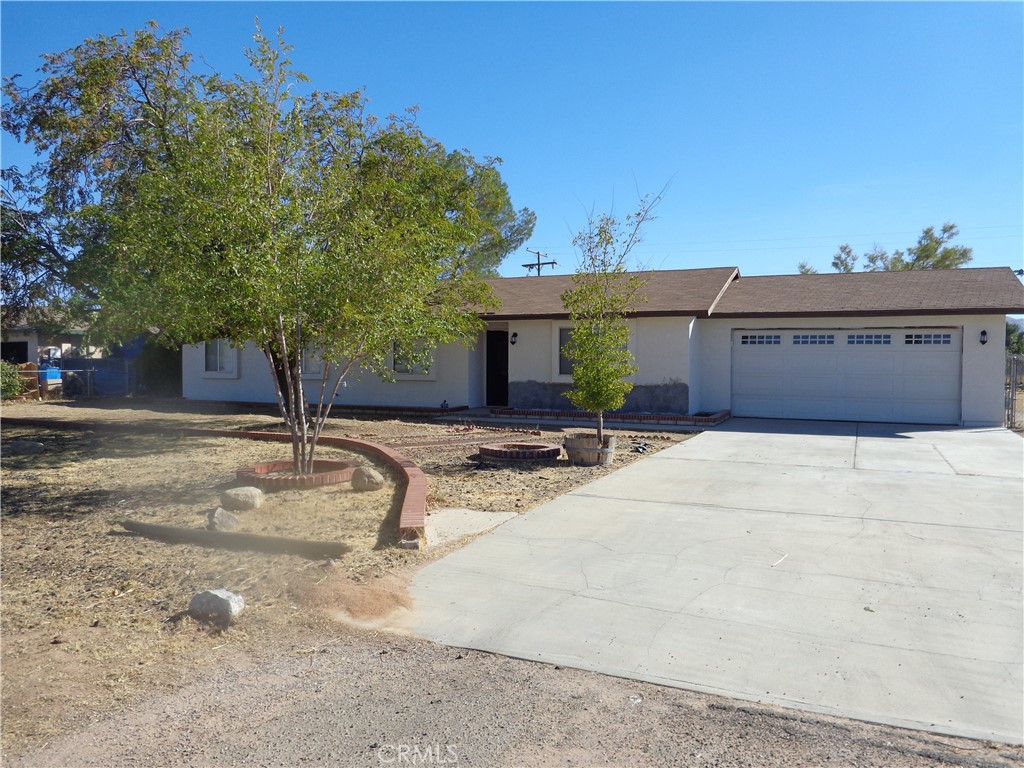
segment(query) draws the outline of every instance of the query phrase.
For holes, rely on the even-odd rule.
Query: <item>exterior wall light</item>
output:
[[[983,345],[987,344],[988,340],[988,335],[987,330],[982,330],[980,334],[980,343]]]
[[[517,332],[513,332],[510,337],[510,344],[514,346],[517,342],[518,338],[518,334]]]

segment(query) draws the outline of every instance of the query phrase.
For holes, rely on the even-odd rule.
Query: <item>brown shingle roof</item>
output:
[[[712,317],[827,316],[860,315],[962,314],[1003,314],[1024,312],[1024,288],[1009,267],[984,268],[748,277],[740,277],[730,285],[712,312]]]
[[[738,271],[734,266],[704,269],[659,271],[646,273],[648,279],[644,291],[647,301],[638,307],[637,316],[681,315],[706,316]],[[495,312],[484,315],[487,320],[546,318],[560,319],[567,317],[561,298],[561,294],[572,287],[572,275],[553,275],[536,277],[502,278],[487,281],[501,302],[500,308]]]

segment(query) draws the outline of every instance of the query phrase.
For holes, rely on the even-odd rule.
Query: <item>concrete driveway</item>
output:
[[[412,584],[415,607],[406,620],[410,632],[439,642],[749,700],[951,734],[1021,743],[1024,700],[1022,666],[1022,532],[1024,440],[1009,431],[932,428],[916,426],[736,419],[521,515],[462,549],[422,569]]]

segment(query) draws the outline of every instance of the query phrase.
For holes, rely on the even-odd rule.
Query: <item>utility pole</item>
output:
[[[536,254],[536,263],[529,263],[521,265],[526,268],[528,272],[533,269],[537,269],[537,276],[540,276],[542,266],[547,265],[553,266],[557,265],[557,262],[553,260],[547,261],[541,261],[541,258],[546,255],[537,250],[537,251],[526,249],[528,253]]]

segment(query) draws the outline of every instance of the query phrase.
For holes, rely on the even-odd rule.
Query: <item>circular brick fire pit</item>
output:
[[[272,491],[288,489],[304,489],[350,481],[358,463],[351,461],[322,459],[313,461],[313,473],[298,475],[291,474],[292,462],[288,460],[266,461],[236,471],[236,479],[266,491]]]
[[[481,457],[506,461],[555,460],[561,455],[561,446],[554,444],[524,443],[494,443],[480,446],[479,453]]]

